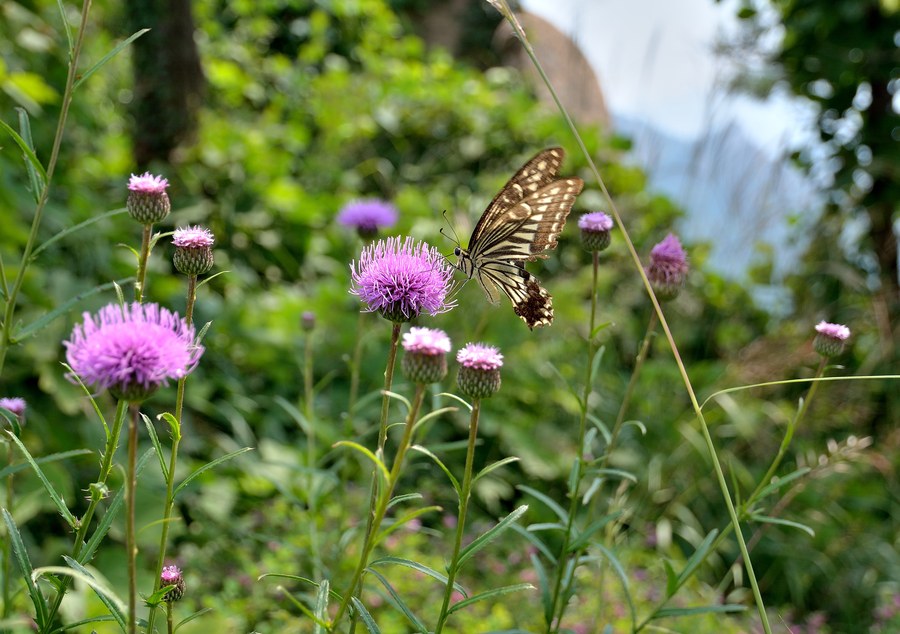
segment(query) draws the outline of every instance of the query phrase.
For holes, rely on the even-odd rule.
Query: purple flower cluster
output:
[[[613,220],[607,214],[598,211],[582,215],[578,221],[578,225],[581,230],[582,244],[586,251],[597,252],[604,250],[610,245],[611,239],[610,232],[613,227]]]
[[[368,312],[378,312],[391,321],[398,322],[409,321],[424,312],[432,316],[449,311],[456,303],[446,300],[452,285],[453,268],[435,248],[408,238],[393,237],[364,248],[358,262],[351,263],[351,294],[357,295],[366,305]]]
[[[204,349],[194,343],[195,329],[177,314],[155,304],[134,304],[128,305],[108,304],[95,315],[83,313],[84,323],[75,326],[70,340],[65,342],[68,363],[77,376],[86,384],[99,389],[108,389],[117,397],[132,401],[141,401],[170,380],[182,379],[195,368]]]
[[[850,337],[851,333],[850,329],[844,325],[822,321],[814,327],[817,333],[812,346],[821,355],[825,357],[830,357],[835,356],[843,352],[846,340]]]
[[[355,228],[363,239],[370,240],[377,236],[379,229],[390,228],[396,224],[398,217],[397,209],[391,203],[377,199],[365,199],[353,201],[345,205],[339,212],[336,219],[339,224],[351,228]]]
[[[446,376],[447,370],[446,354],[451,350],[451,342],[447,334],[443,330],[417,327],[413,327],[403,336],[402,345],[405,352],[402,362],[402,369],[406,377],[415,383],[422,384],[428,384],[438,382]]]
[[[176,586],[164,595],[163,601],[168,603],[180,600],[183,596],[186,588],[182,572],[176,565],[164,566],[160,575],[160,583],[161,587],[172,586]]]
[[[5,398],[0,398],[0,407],[4,408],[11,412],[20,418],[23,416],[27,407],[26,401],[22,398],[18,397],[7,397]]]
[[[179,228],[174,231],[172,242],[176,247],[193,248],[205,248],[212,247],[215,241],[213,234],[209,229],[201,226],[188,226],[183,228]]]
[[[676,297],[684,283],[689,269],[687,261],[687,255],[678,238],[670,232],[664,239],[652,248],[650,255],[650,264],[646,270],[648,278],[659,299],[666,300]]]
[[[462,366],[470,369],[487,370],[496,370],[503,366],[503,356],[496,347],[478,343],[469,343],[458,351],[456,359]]]
[[[131,191],[150,194],[160,194],[165,192],[169,184],[165,178],[146,172],[139,176],[131,174],[127,187]]]

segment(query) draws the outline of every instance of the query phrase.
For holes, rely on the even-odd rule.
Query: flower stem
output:
[[[166,602],[167,633],[168,634],[174,634],[173,613],[173,602],[169,601],[171,602]],[[153,631],[148,628],[148,633]]]
[[[457,524],[453,552],[448,570],[448,577],[445,589],[442,606],[438,619],[435,634],[441,633],[448,615],[449,604],[452,596],[455,579],[458,571],[458,563],[466,520],[468,504],[471,492],[474,455],[480,412],[480,399],[475,399],[472,404],[472,410],[470,418],[469,434],[463,482],[459,500]]]
[[[311,331],[306,337],[304,352],[304,385],[305,415],[308,427],[307,440],[307,459],[308,479],[306,488],[309,524],[310,542],[313,560],[314,579],[321,579],[323,567],[319,545],[319,538],[317,528],[318,479],[315,473],[317,462],[314,398],[314,361],[312,335]]]
[[[558,561],[547,626],[547,632],[558,631],[566,606],[559,604],[565,571],[568,567],[569,558],[567,554],[577,513],[579,497],[578,493],[583,475],[584,465],[583,461],[589,399],[592,389],[592,377],[593,361],[596,347],[593,336],[596,325],[596,314],[599,260],[599,252],[594,250],[592,261],[591,309],[588,336],[588,352],[586,365],[584,389],[582,398],[577,447],[578,454],[575,463],[575,474],[573,489],[569,492],[570,500],[565,531]],[[555,618],[558,610],[559,617]]]
[[[394,457],[388,479],[383,490],[378,496],[371,525],[368,527],[358,563],[335,617],[331,623],[330,632],[338,624],[346,611],[352,597],[357,596],[361,590],[362,575],[368,563],[371,552],[377,542],[376,537],[389,505],[393,491],[399,479],[403,462],[412,438],[412,434],[425,393],[427,385],[417,384],[413,401],[404,428],[404,433]],[[378,478],[377,470],[374,477]]]
[[[7,351],[13,341],[11,336],[17,299],[30,263],[41,223],[43,211],[48,201],[51,183],[58,160],[65,126],[74,94],[74,84],[78,74],[78,63],[81,52],[92,0],[83,0],[81,20],[76,40],[69,52],[69,62],[66,83],[50,157],[46,169],[46,178],[37,201],[30,231],[22,255],[20,266],[12,286],[8,291],[0,334],[0,376],[3,368]],[[6,282],[4,274],[4,286]]]
[[[133,402],[130,406],[131,412],[129,419],[128,454],[126,473],[126,542],[128,573],[128,634],[136,634],[137,630],[136,555],[137,551],[135,534],[136,455],[137,451],[138,423],[140,412],[139,404]]]
[[[173,431],[171,453],[167,472],[166,493],[156,568],[154,579],[154,593],[162,587],[161,574],[165,562],[169,529],[172,518],[172,510],[174,506],[174,489],[178,450],[182,437],[181,433],[186,376],[178,380],[174,416],[178,423],[178,432]],[[193,312],[196,299],[197,275],[189,275],[186,300],[185,321],[189,327],[193,322]],[[149,609],[147,630],[150,634],[154,632],[157,605],[151,605]]]
[[[2,618],[7,618],[11,612],[10,600],[11,580],[11,539],[5,539],[2,545],[3,567],[3,574],[2,599],[3,603]],[[14,499],[13,472],[7,475],[5,507],[12,516],[14,507]],[[7,447],[7,458],[8,464],[11,468],[14,463],[14,451],[12,442],[8,440]]]
[[[387,422],[390,403],[391,399],[387,394],[391,389],[394,370],[402,324],[398,322],[392,322],[392,332],[389,352],[385,374],[384,387],[384,391],[380,421],[378,444],[378,453],[383,455],[387,434]]]
[[[142,241],[138,264],[137,278],[135,284],[135,298],[138,303],[142,303],[145,292],[145,286],[147,266],[150,250],[150,246],[152,235],[152,224],[144,224],[142,232]]]

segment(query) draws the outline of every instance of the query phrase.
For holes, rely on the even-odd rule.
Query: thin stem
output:
[[[387,422],[390,403],[391,399],[387,394],[391,389],[402,323],[398,322],[392,322],[392,330],[390,346],[385,374],[384,389],[379,431],[378,448],[379,454],[383,454],[385,444],[387,435]]]
[[[479,420],[481,400],[476,398],[472,404],[472,410],[470,418],[469,434],[463,483],[459,500],[457,524],[453,552],[448,570],[448,577],[445,589],[442,606],[435,631],[435,634],[441,633],[448,615],[449,603],[452,596],[455,579],[458,571],[458,563],[466,520],[468,503],[471,493],[474,454]]]
[[[10,585],[11,563],[11,539],[6,539],[3,543],[2,553],[3,559],[3,576],[2,599],[3,603],[2,618],[7,618],[11,612],[10,599],[11,583]],[[14,503],[13,475],[12,471],[7,477],[5,506],[9,513],[13,515]],[[14,463],[14,451],[12,442],[7,442],[7,461],[10,468]]]
[[[27,271],[35,245],[42,219],[42,215],[48,201],[51,183],[58,160],[63,134],[74,93],[74,84],[77,77],[78,63],[81,52],[92,0],[83,0],[81,20],[76,41],[71,49],[65,88],[50,157],[46,170],[46,179],[36,205],[31,227],[23,252],[20,266],[13,284],[7,295],[0,335],[0,375],[2,375],[6,354],[12,341],[11,336],[17,299]]]
[[[167,634],[174,634],[173,611],[173,602],[172,601],[166,603],[167,632]],[[152,630],[148,630],[148,632]]]
[[[145,288],[147,265],[149,258],[152,235],[152,224],[144,224],[142,227],[142,238],[141,249],[139,257],[137,275],[135,285],[135,298],[138,303],[142,303],[145,292]]]
[[[317,510],[318,496],[317,489],[318,479],[315,473],[317,462],[316,437],[314,414],[314,362],[312,333],[308,333],[305,341],[304,360],[304,385],[305,415],[309,431],[307,435],[307,467],[309,471],[308,480],[306,488],[307,496],[310,539],[313,561],[314,579],[321,579],[323,566],[320,552],[317,525],[318,514]]]
[[[651,286],[629,234],[600,173],[578,130],[559,98],[528,40],[524,31],[513,14],[506,0],[491,0],[492,4],[498,8],[511,25],[563,116],[586,160],[617,224],[620,228],[624,242],[658,316],[701,429],[705,444],[714,468],[717,483],[727,508],[744,561],[747,574],[750,581],[758,613],[766,634],[772,633],[757,580],[747,549],[731,494],[707,424],[685,365],[679,354],[677,346],[659,302]]]
[[[165,562],[169,529],[174,505],[174,489],[178,450],[182,436],[182,423],[185,388],[187,376],[178,380],[174,416],[178,423],[178,433],[173,432],[171,453],[167,472],[166,493],[156,568],[154,580],[154,593],[162,587],[161,575]],[[189,275],[188,280],[186,301],[185,320],[189,327],[193,322],[193,312],[196,299],[197,275]],[[149,609],[147,632],[151,634],[154,632],[157,605],[151,605]]]
[[[549,613],[550,620],[547,624],[547,632],[559,631],[566,603],[559,605],[565,572],[569,558],[567,554],[578,509],[579,491],[584,469],[584,444],[587,427],[587,415],[589,407],[589,399],[592,389],[592,379],[593,361],[596,347],[593,336],[596,325],[596,313],[599,265],[599,251],[593,251],[592,265],[591,310],[588,337],[588,352],[586,364],[584,388],[582,398],[577,447],[578,453],[575,463],[575,475],[573,488],[569,493],[570,499],[566,527],[560,552]],[[559,616],[555,618],[558,610]]]
[[[411,441],[412,435],[421,405],[424,399],[426,384],[417,384],[413,401],[404,428],[403,436],[398,446],[384,491],[379,494],[375,508],[373,520],[366,534],[358,563],[335,617],[331,623],[330,632],[338,624],[346,611],[352,597],[358,595],[361,589],[362,575],[368,563],[371,552],[377,542],[376,537],[389,505],[393,491],[399,478],[405,456]],[[378,471],[375,476],[378,477]]]
[[[128,634],[136,634],[137,628],[136,556],[135,523],[136,464],[138,419],[140,411],[139,404],[133,402],[130,406],[131,414],[129,421],[128,458],[126,472],[126,543],[128,574]]]
[[[128,403],[124,400],[118,400],[112,431],[108,434],[106,444],[101,459],[100,470],[97,481],[90,489],[90,499],[88,507],[78,522],[78,526],[72,550],[72,558],[81,563],[79,557],[84,546],[93,515],[100,502],[106,497],[106,489],[105,484],[113,465],[113,457],[117,450],[122,429],[127,412]],[[47,622],[52,623],[68,588],[72,582],[73,578],[65,575],[60,581],[61,585],[50,608]]]

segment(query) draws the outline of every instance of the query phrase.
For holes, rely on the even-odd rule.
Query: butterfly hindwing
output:
[[[543,252],[556,247],[558,235],[562,232],[568,215],[577,196],[583,188],[583,180],[576,178],[556,179],[564,154],[562,148],[551,148],[541,152],[525,164],[506,184],[490,203],[477,224],[470,240],[468,250],[458,249],[458,267],[470,277],[476,276],[490,298],[494,302],[492,288],[498,288],[512,300],[514,310],[530,328],[551,324],[553,317],[551,296],[524,267],[524,262],[547,256]]]

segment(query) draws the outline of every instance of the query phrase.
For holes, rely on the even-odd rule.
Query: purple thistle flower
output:
[[[0,398],[0,407],[4,408],[16,416],[20,425],[25,423],[25,412],[27,405],[25,399],[18,397],[7,397],[5,398]]]
[[[434,248],[408,237],[401,241],[398,236],[364,247],[358,262],[351,263],[351,294],[357,295],[367,306],[367,312],[380,312],[385,318],[395,322],[409,321],[424,312],[434,316],[448,311],[455,306],[455,302],[446,300],[451,287],[453,270],[444,257]]]
[[[394,227],[398,218],[398,211],[391,203],[377,199],[365,199],[352,201],[344,206],[339,212],[336,218],[338,223],[344,226],[356,229],[360,236],[365,240],[372,240],[377,236],[379,229]]]
[[[446,355],[451,349],[451,341],[444,330],[414,327],[403,336],[402,345],[405,352],[401,365],[405,376],[416,384],[428,384],[437,382],[443,379],[447,373],[447,364]]]
[[[839,354],[843,351],[846,340],[850,337],[851,331],[846,325],[824,322],[826,321],[822,321],[814,327],[817,333],[813,343],[814,349],[821,355],[825,357],[835,356]]]
[[[316,323],[316,314],[312,311],[304,311],[301,316],[301,320],[300,321],[302,330],[306,332],[310,332],[315,329]]]
[[[460,364],[457,381],[461,391],[472,399],[480,399],[490,397],[499,390],[501,383],[500,368],[503,364],[503,356],[496,347],[478,343],[469,343],[458,351],[456,359]]]
[[[170,213],[171,205],[166,190],[169,185],[167,179],[147,173],[139,176],[132,174],[127,185],[129,192],[126,203],[126,207],[132,218],[145,225],[153,224],[161,221]]]
[[[581,230],[582,246],[589,251],[601,251],[607,248],[611,241],[610,231],[613,227],[613,221],[607,214],[598,211],[582,215],[578,221],[578,225]]]
[[[122,307],[117,304],[108,304],[95,315],[83,313],[84,323],[75,326],[70,340],[65,342],[67,360],[74,373],[86,384],[99,389],[109,389],[115,397],[134,402],[143,400],[169,381],[183,378],[195,368],[204,349],[194,343],[195,329],[177,314],[155,304],[134,304]]]
[[[172,241],[176,248],[173,258],[173,262],[177,270],[183,274],[195,276],[207,273],[212,269],[214,262],[212,247],[215,241],[213,234],[209,229],[201,226],[179,228],[175,230]]]
[[[179,600],[183,597],[185,590],[185,584],[182,572],[178,567],[173,565],[163,567],[160,576],[160,586],[163,587],[174,585],[175,587],[170,590],[163,596],[163,601],[168,603]]]
[[[684,283],[689,269],[687,261],[687,255],[678,238],[670,232],[664,239],[653,247],[650,254],[650,264],[646,269],[647,276],[655,292],[660,300],[669,300],[677,296]]]

